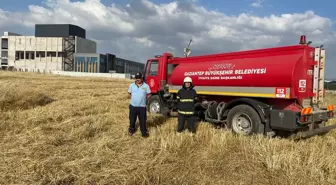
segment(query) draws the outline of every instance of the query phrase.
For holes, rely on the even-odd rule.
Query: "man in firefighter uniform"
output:
[[[184,129],[185,121],[187,121],[187,125],[189,132],[196,133],[196,129],[195,124],[196,120],[195,111],[195,105],[197,98],[197,94],[192,83],[192,79],[189,77],[185,77],[184,80],[182,88],[178,91],[177,95],[177,99],[178,121],[178,125],[177,132],[182,132]]]

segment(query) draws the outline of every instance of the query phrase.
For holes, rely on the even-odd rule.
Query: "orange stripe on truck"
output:
[[[301,115],[307,115],[312,114],[313,110],[311,107],[307,107],[309,108],[303,108],[301,111]]]

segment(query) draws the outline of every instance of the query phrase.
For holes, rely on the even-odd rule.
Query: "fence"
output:
[[[326,94],[327,93],[335,95],[336,94],[336,90],[326,90]]]

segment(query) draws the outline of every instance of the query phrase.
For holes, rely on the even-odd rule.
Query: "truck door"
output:
[[[145,73],[146,79],[146,81],[150,88],[152,92],[153,93],[157,93],[157,92],[159,88],[158,70],[159,65],[159,61],[157,60],[149,60],[147,64],[146,71],[146,75]]]

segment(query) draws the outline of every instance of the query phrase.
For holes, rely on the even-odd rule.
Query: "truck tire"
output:
[[[152,95],[148,101],[147,110],[149,112],[155,114],[161,114],[162,112],[162,105],[160,99],[158,95]]]
[[[234,107],[229,111],[227,119],[227,125],[230,130],[231,130],[236,134],[242,135],[263,134],[264,132],[264,126],[261,122],[260,116],[259,115],[251,106],[243,104]]]

